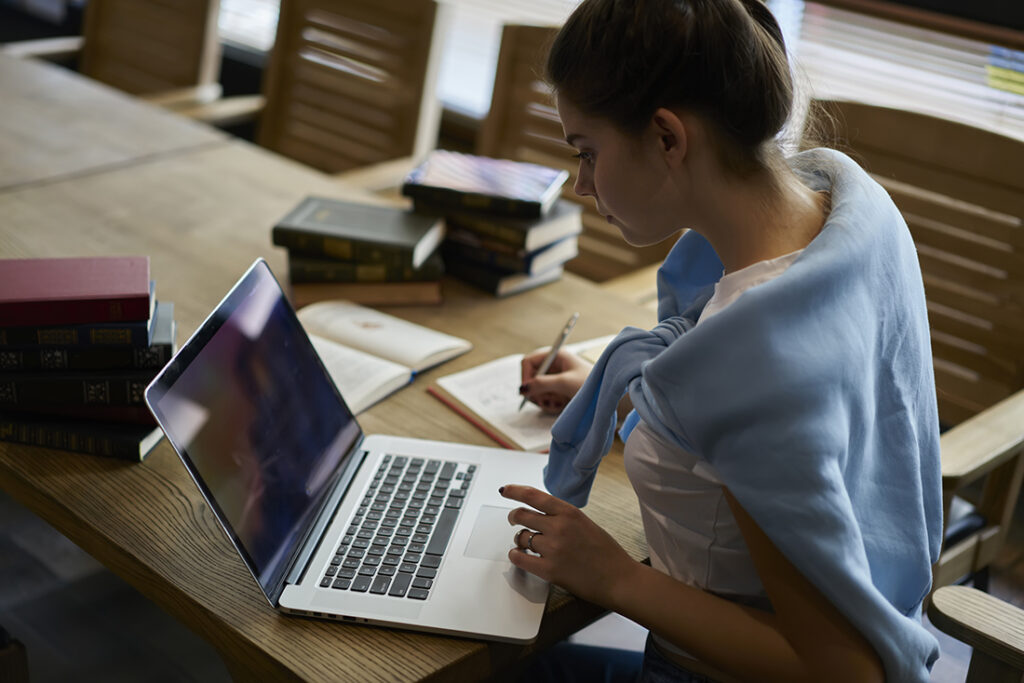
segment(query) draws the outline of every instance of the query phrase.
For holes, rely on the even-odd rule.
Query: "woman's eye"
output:
[[[580,152],[573,155],[573,158],[577,159],[584,162],[590,163],[592,160],[592,155],[588,152]]]

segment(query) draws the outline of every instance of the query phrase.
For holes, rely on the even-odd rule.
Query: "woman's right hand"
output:
[[[542,348],[526,355],[522,362],[522,385],[519,393],[538,406],[546,413],[559,414],[571,399],[579,390],[593,366],[578,356],[565,350],[559,350],[545,375],[538,375],[537,372],[550,348]]]

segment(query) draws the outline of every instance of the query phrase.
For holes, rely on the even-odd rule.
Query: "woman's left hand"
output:
[[[533,487],[517,485],[506,485],[499,491],[504,497],[524,503],[535,509],[517,508],[508,513],[509,524],[527,527],[515,535],[515,547],[509,551],[509,559],[514,565],[568,590],[579,597],[606,607],[612,607],[617,587],[638,565],[610,535],[591,520],[578,508]]]

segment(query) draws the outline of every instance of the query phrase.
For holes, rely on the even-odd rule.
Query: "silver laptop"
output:
[[[256,261],[146,390],[146,402],[245,563],[272,605],[291,614],[521,643],[536,637],[548,594],[547,583],[512,566],[507,557],[515,530],[506,520],[512,504],[498,495],[497,487],[509,482],[541,486],[545,457],[538,454],[390,436],[364,434],[327,373],[268,266],[262,259]]]

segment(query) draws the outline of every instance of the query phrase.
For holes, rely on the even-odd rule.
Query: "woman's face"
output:
[[[658,146],[658,136],[647,130],[638,137],[626,135],[606,120],[585,114],[559,94],[557,104],[566,140],[578,151],[579,169],[574,189],[579,196],[594,196],[597,209],[609,222],[618,228],[626,242],[635,246],[644,246],[654,244],[673,234],[680,228],[679,197]]]

